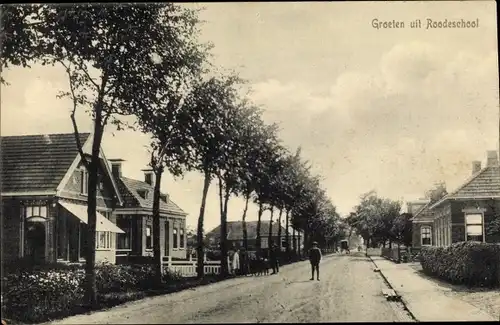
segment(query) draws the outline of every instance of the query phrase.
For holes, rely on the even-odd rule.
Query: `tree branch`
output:
[[[89,165],[86,158],[79,135],[79,132],[77,124],[75,115],[78,104],[78,102],[75,95],[74,86],[71,74],[71,62],[69,65],[65,65],[64,62],[60,61],[61,64],[66,68],[66,72],[68,75],[70,87],[71,94],[73,103],[73,107],[72,111],[70,115],[74,130],[74,133],[78,151],[81,157],[82,162],[88,171]]]

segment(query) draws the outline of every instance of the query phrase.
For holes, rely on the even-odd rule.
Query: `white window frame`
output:
[[[153,239],[152,234],[153,236],[153,230],[152,225],[148,224],[147,223],[145,230],[145,238],[146,236],[145,243],[145,249],[148,250],[152,250],[153,248]],[[147,238],[150,237],[150,247],[148,247],[147,242]],[[150,230],[149,233],[149,237],[148,234],[148,229]]]
[[[485,241],[484,212],[478,211],[476,212],[466,212],[464,213],[465,233],[465,241],[469,241],[468,228],[468,226],[481,226],[481,230],[482,240],[483,244]],[[480,216],[481,220],[481,223],[468,223],[467,216],[469,216],[470,215],[476,215]]]
[[[427,225],[423,226],[421,226],[420,231],[421,246],[432,246],[432,227]],[[425,237],[430,239],[430,244],[424,244],[423,242],[424,238],[424,229],[428,229],[429,230],[428,235],[430,237]],[[426,234],[427,236],[427,231]]]
[[[81,186],[80,191],[82,195],[88,195],[88,183],[89,177],[88,172],[85,167],[80,168]]]
[[[179,248],[179,242],[178,238],[179,234],[178,228],[175,228],[174,226],[173,231],[173,249],[175,250]]]
[[[115,242],[114,233],[107,231],[96,231],[96,247],[95,245],[96,250],[107,250],[114,249],[115,247]],[[103,240],[101,243],[101,239]]]

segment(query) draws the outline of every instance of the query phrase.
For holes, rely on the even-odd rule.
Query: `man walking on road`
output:
[[[311,269],[312,275],[310,280],[314,280],[314,272],[316,269],[316,276],[318,282],[319,280],[319,264],[322,258],[321,251],[318,247],[318,243],[314,241],[312,244],[312,247],[309,252],[309,258],[311,265]]]
[[[278,252],[278,248],[276,244],[273,244],[270,249],[269,252],[269,254],[271,266],[273,270],[272,274],[276,274],[279,273],[279,269]]]

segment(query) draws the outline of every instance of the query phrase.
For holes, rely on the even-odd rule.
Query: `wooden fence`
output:
[[[408,262],[411,260],[410,255],[410,249],[406,247],[402,246],[396,246],[391,248],[385,247],[387,248],[381,248],[381,256],[394,262],[398,263],[402,263]]]
[[[197,275],[197,261],[192,258],[192,256],[187,260],[172,260],[172,256],[168,256],[163,259],[162,263],[164,267],[162,269],[177,273],[184,277],[191,277]],[[205,255],[204,264],[204,273],[207,275],[216,275],[220,274],[221,266],[220,261],[207,261]]]

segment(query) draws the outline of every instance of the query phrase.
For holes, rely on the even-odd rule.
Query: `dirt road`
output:
[[[344,255],[337,255],[324,256],[321,266],[320,281],[310,281],[310,266],[308,262],[301,262],[283,267],[278,275],[254,277],[242,277],[168,295],[149,298],[88,315],[73,316],[51,324],[103,324],[206,323],[261,322],[320,322],[381,321],[385,322],[404,321],[382,295],[380,290],[386,286],[378,273],[373,272],[373,266],[369,260],[360,254]]]

